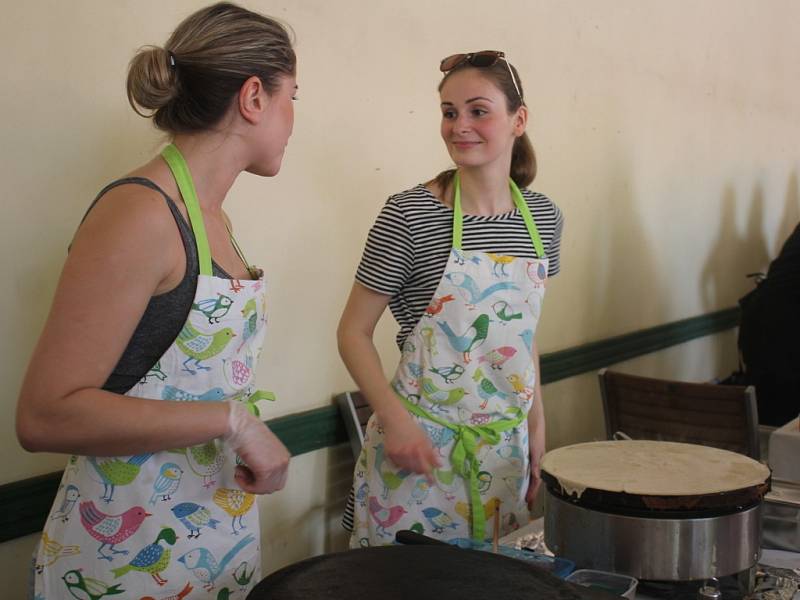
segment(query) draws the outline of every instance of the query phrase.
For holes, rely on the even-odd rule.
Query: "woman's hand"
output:
[[[419,425],[403,408],[402,410],[396,412],[389,418],[383,420],[379,419],[384,431],[384,446],[387,457],[400,468],[409,470],[413,472],[426,475],[429,481],[433,481],[433,469],[442,466],[439,458],[427,434]]]
[[[545,452],[544,436],[531,436],[529,445],[530,451],[530,479],[528,489],[526,495],[526,499],[529,509],[531,509],[536,498],[541,482],[541,474],[540,470],[541,460]]]
[[[243,491],[256,494],[268,494],[282,489],[286,483],[289,463],[291,456],[288,450],[269,428],[263,422],[248,411],[245,405],[234,400],[228,402],[230,409],[228,424],[228,433],[222,438],[240,457],[245,464],[236,466],[235,479]]]

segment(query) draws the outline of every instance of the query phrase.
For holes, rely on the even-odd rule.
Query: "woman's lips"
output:
[[[474,141],[452,141],[452,145],[459,149],[467,149],[472,148],[480,144],[480,142]]]

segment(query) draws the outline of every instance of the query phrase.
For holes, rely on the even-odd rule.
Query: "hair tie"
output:
[[[176,68],[176,64],[175,55],[170,51],[168,51],[169,59],[169,63],[170,67],[174,70]]]

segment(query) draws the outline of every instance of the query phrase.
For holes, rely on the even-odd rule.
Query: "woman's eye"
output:
[[[476,116],[482,116],[489,112],[484,109],[478,108],[476,108],[472,110],[472,114]]]
[[[455,111],[444,111],[442,114],[443,118],[448,119],[456,118],[455,117]]]

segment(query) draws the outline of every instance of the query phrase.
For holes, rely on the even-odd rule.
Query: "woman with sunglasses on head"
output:
[[[339,350],[349,371],[374,410],[356,468],[350,506],[354,513],[351,546],[391,544],[397,530],[410,529],[443,539],[468,538],[481,542],[492,538],[496,521],[500,537],[529,521],[529,507],[539,487],[539,462],[546,444],[535,333],[547,278],[558,272],[562,213],[547,197],[526,189],[536,174],[534,151],[525,132],[528,116],[519,75],[501,51],[452,55],[441,62],[441,135],[456,167],[423,184],[389,198],[372,229],[338,331]],[[386,379],[372,339],[374,327],[388,304],[401,329],[397,337],[402,359],[391,382]]]
[[[250,409],[266,394],[254,389],[254,371],[265,334],[265,289],[262,271],[249,265],[233,239],[222,205],[229,189],[242,171],[270,177],[278,173],[293,124],[293,102],[296,91],[296,58],[286,27],[272,19],[225,2],[195,12],[180,23],[163,47],[142,47],[130,63],[127,85],[129,101],[138,114],[151,117],[170,142],[159,156],[101,190],[75,235],[44,330],[30,362],[18,402],[17,433],[25,449],[72,454],[34,558],[33,589],[36,598],[164,597],[217,598],[218,590],[255,586],[261,566],[258,511],[254,495],[278,491],[286,483],[289,451]]]

